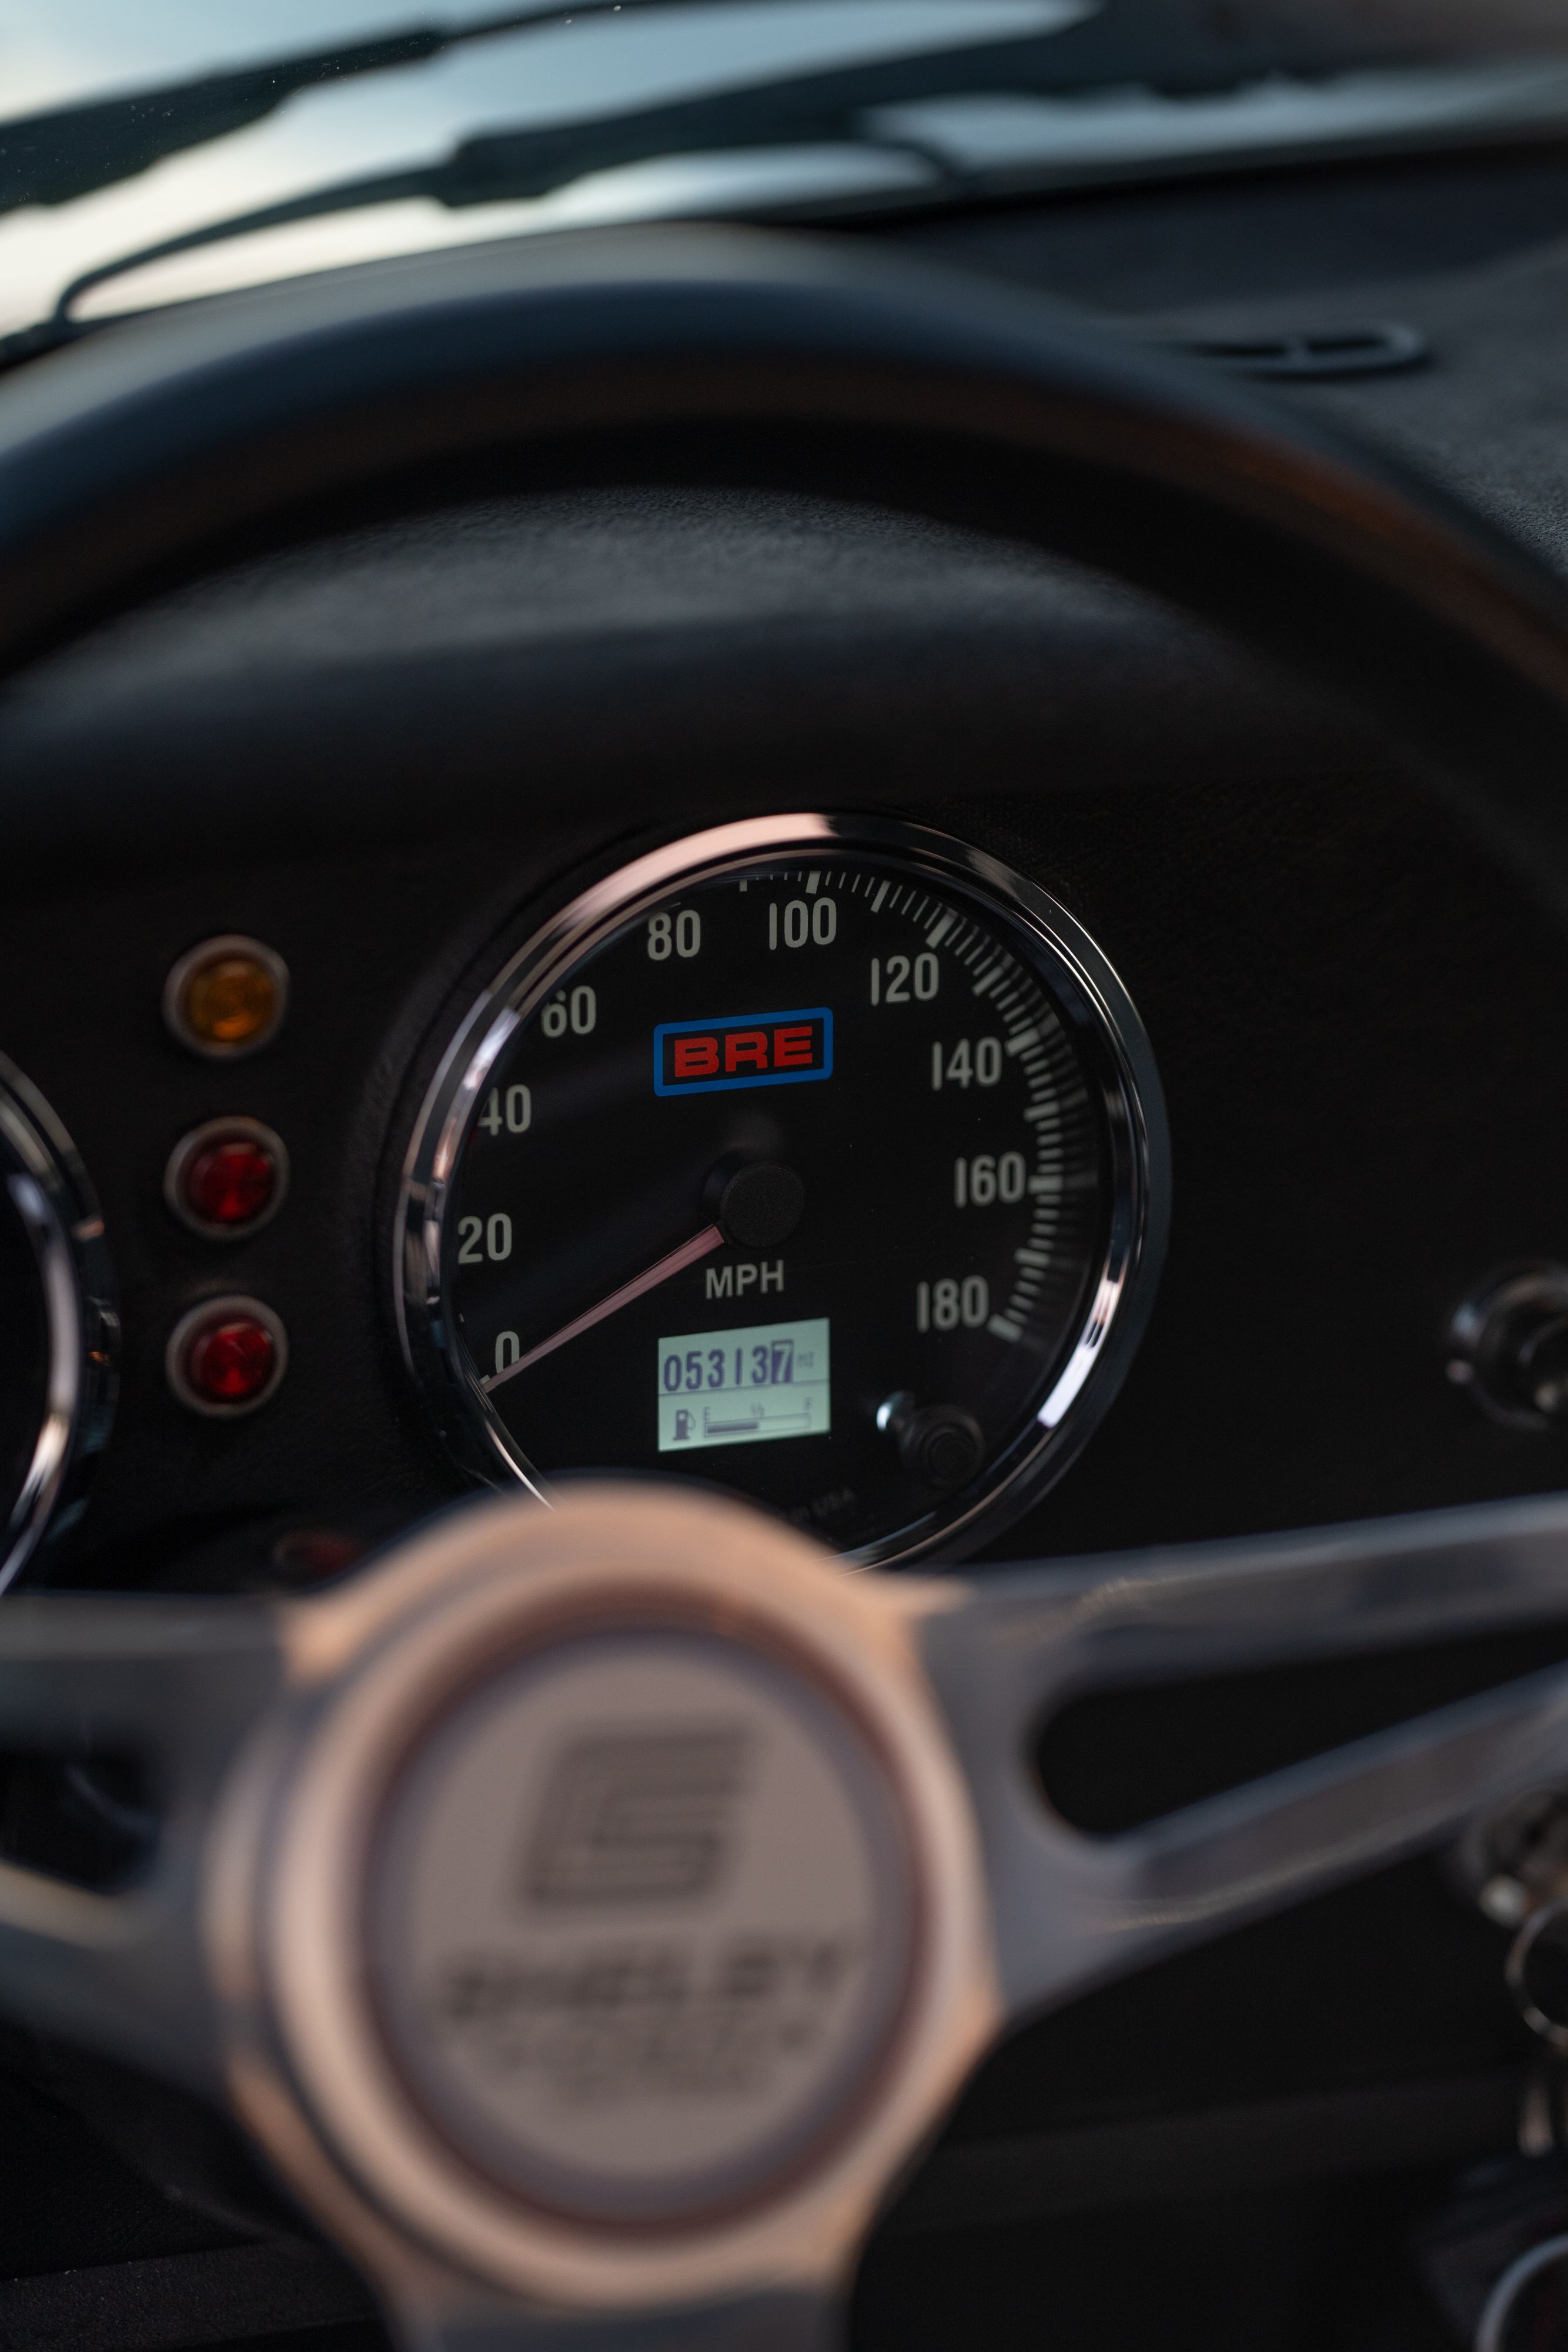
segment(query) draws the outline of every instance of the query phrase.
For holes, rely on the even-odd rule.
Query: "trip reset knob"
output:
[[[887,1400],[877,1412],[877,1426],[894,1439],[906,1471],[934,1491],[950,1491],[965,1484],[977,1470],[984,1457],[984,1436],[977,1421],[962,1408],[950,1404],[918,1405],[909,1393],[902,1391]]]
[[[1449,1328],[1448,1379],[1469,1389],[1479,1404],[1491,1416],[1518,1426],[1539,1428],[1568,1422],[1568,1268],[1552,1263],[1506,1269],[1493,1276],[1456,1312]]]

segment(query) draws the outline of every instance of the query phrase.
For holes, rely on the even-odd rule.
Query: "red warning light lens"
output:
[[[272,1217],[287,1193],[289,1172],[288,1153],[279,1135],[257,1119],[237,1114],[210,1120],[188,1132],[174,1147],[165,1169],[163,1189],[167,1207],[186,1225],[207,1239],[220,1242],[240,1238]]]
[[[183,1368],[185,1380],[193,1393],[211,1404],[233,1406],[246,1403],[259,1396],[272,1380],[277,1353],[273,1335],[266,1326],[250,1318],[235,1316],[196,1332],[188,1342]]]
[[[190,1308],[171,1331],[165,1349],[165,1374],[175,1397],[193,1412],[221,1420],[247,1413],[266,1405],[280,1384],[288,1364],[288,1342],[284,1324],[270,1307],[250,1295],[235,1294],[207,1298]]]
[[[252,1139],[235,1138],[214,1142],[193,1156],[184,1173],[184,1194],[192,1214],[205,1223],[232,1227],[245,1225],[262,1216],[273,1202],[278,1170],[274,1154],[264,1145]]]

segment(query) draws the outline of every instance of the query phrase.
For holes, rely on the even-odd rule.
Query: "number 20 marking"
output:
[[[460,1244],[456,1262],[461,1265],[484,1264],[486,1255],[491,1262],[499,1263],[510,1256],[513,1240],[512,1220],[506,1213],[497,1212],[486,1222],[475,1214],[459,1219],[458,1233]]]

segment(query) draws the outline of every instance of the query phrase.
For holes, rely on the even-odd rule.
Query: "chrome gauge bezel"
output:
[[[1110,1207],[1103,1249],[1078,1336],[1025,1434],[988,1467],[983,1490],[882,1541],[842,1555],[852,1566],[888,1565],[940,1552],[960,1558],[1020,1514],[1070,1465],[1113,1402],[1151,1311],[1169,1223],[1169,1149],[1163,1095],[1151,1046],[1127,991],[1097,945],[1056,899],[986,852],[923,826],[880,817],[812,812],[731,823],[656,847],[589,887],[533,931],[456,1024],[413,1128],[402,1167],[394,1237],[393,1299],[402,1355],[452,1455],[466,1475],[494,1484],[515,1479],[547,1502],[549,1489],[479,1386],[445,1305],[445,1223],[462,1142],[507,1043],[577,961],[674,889],[793,851],[813,856],[837,848],[886,854],[973,901],[998,927],[1023,934],[1028,953],[1058,1000],[1098,1090],[1111,1153]]]
[[[119,1326],[113,1277],[101,1211],[71,1139],[42,1096],[9,1061],[0,1055],[0,1179],[31,1245],[44,1303],[47,1356],[44,1408],[24,1483],[0,1535],[0,1592],[16,1579],[49,1529],[65,1524],[80,1478],[110,1433],[117,1389]]]

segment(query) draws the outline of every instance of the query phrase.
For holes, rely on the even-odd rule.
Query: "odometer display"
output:
[[[830,1321],[821,1318],[809,1322],[693,1333],[660,1340],[660,1452],[681,1454],[705,1447],[828,1434],[831,1426]]]
[[[812,816],[730,827],[657,853],[585,894],[512,959],[452,1045],[413,1139],[405,1178],[400,1269],[409,1354],[469,1466],[538,1482],[590,1469],[676,1471],[737,1488],[862,1559],[900,1557],[993,1525],[1064,1464],[1105,1404],[1145,1311],[1164,1226],[1165,1146],[1157,1083],[1137,1017],[1103,958],[1061,908],[977,852],[909,828]]]

